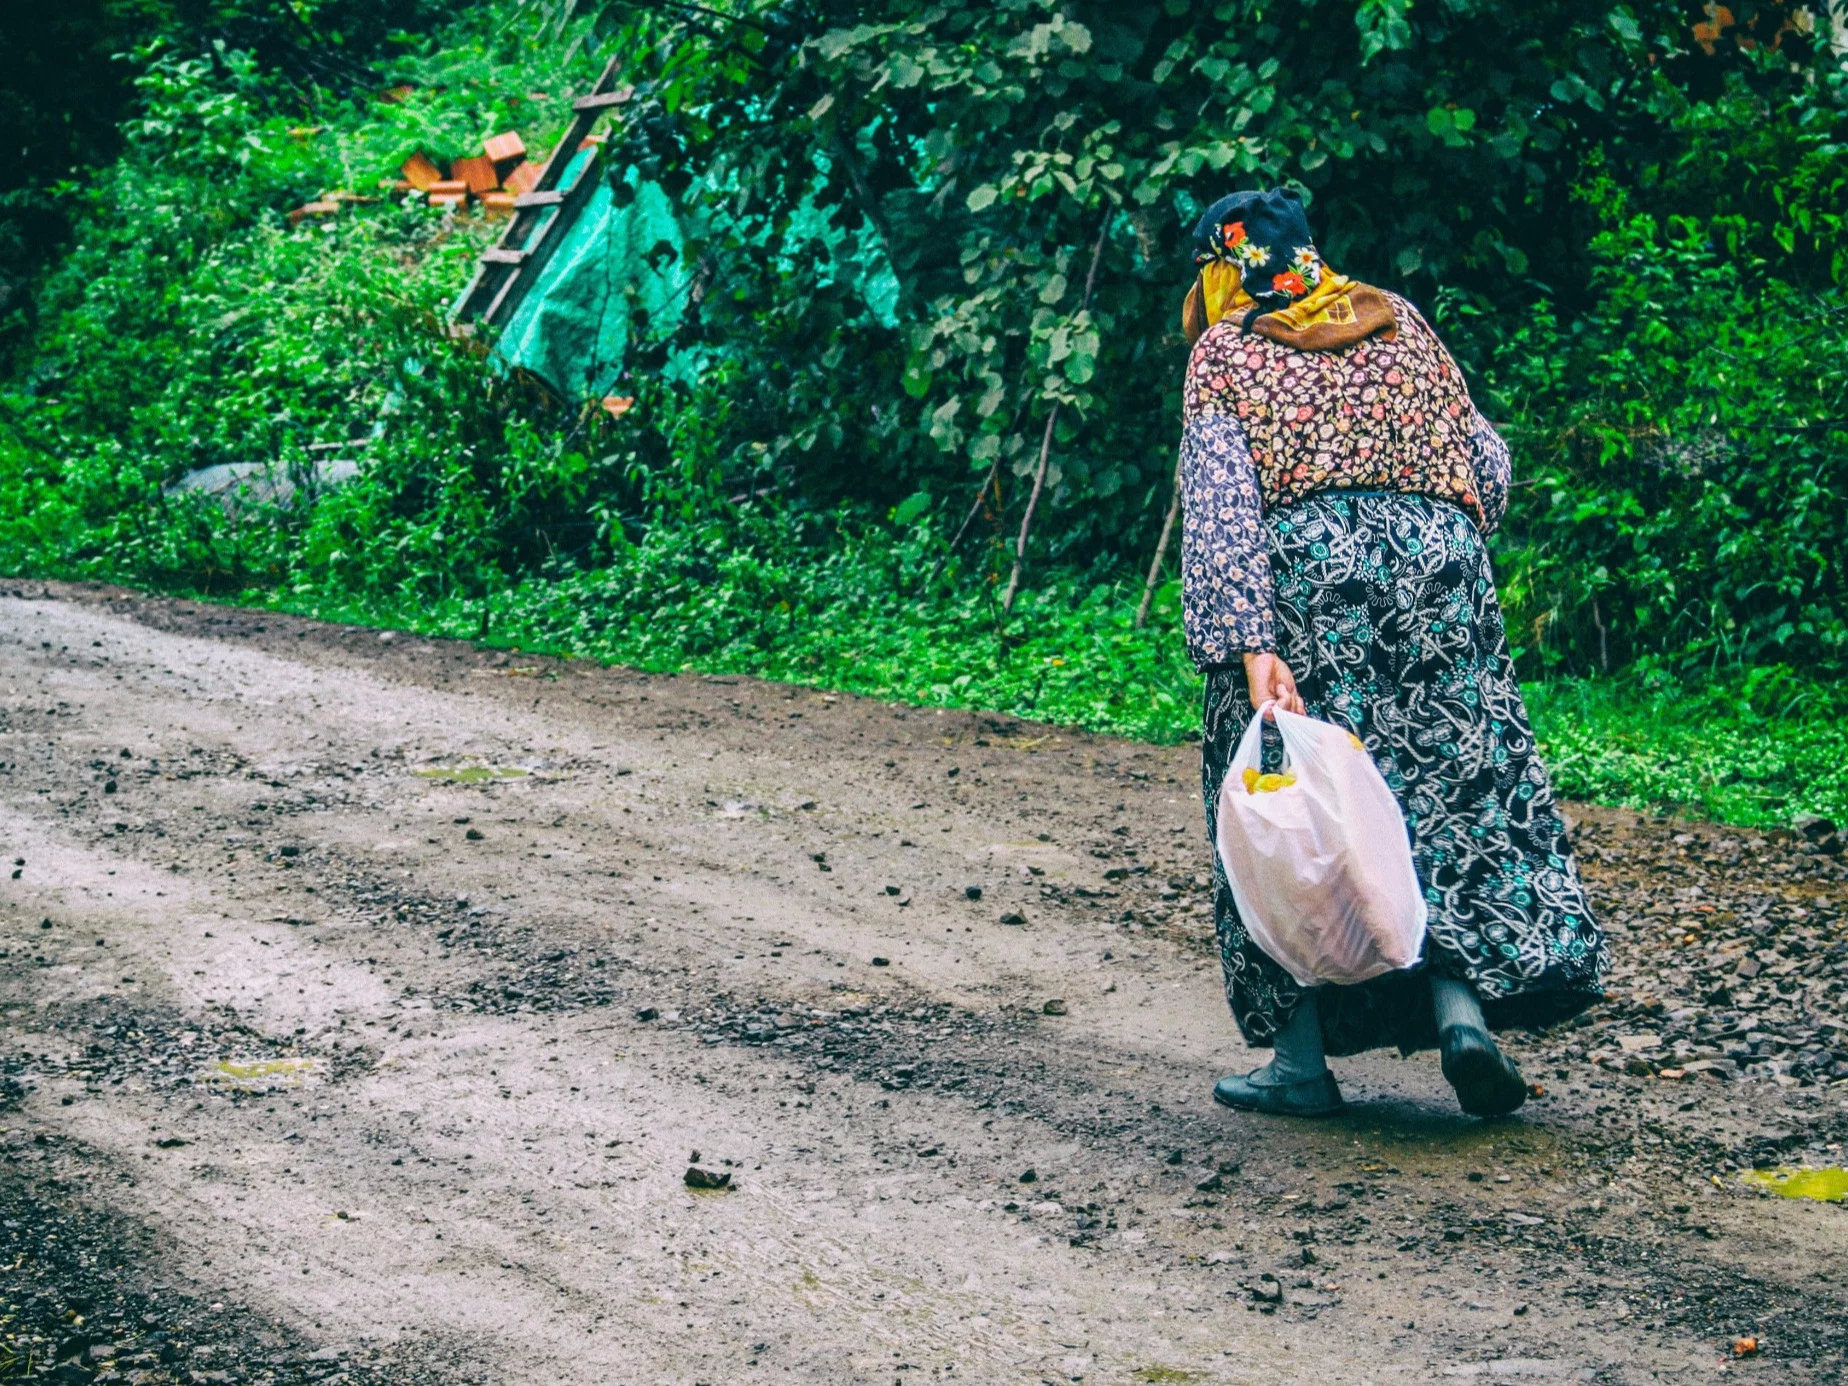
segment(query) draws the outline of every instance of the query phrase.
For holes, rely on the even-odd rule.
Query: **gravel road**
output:
[[[1827,825],[1767,836],[1575,806],[1575,837],[1622,963],[1613,999],[1571,1029],[1512,1047],[1543,1093],[1513,1120],[1477,1123],[1455,1111],[1431,1055],[1337,1061],[1352,1111],[1326,1123],[1269,1120],[1213,1107],[1212,1079],[1251,1062],[1228,1017],[1211,951],[1195,748],[1147,746],[995,717],[907,708],[737,678],[651,675],[96,589],[0,583],[0,1179],[0,1372],[67,1381],[591,1384],[930,1383],[1840,1382],[1848,1356],[1848,1206],[1773,1196],[1745,1180],[1753,1166],[1842,1166],[1848,1117],[1848,881]]]

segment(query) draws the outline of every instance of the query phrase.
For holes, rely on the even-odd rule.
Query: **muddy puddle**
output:
[[[320,1073],[323,1067],[319,1060],[304,1056],[241,1060],[223,1059],[210,1064],[199,1074],[199,1081],[218,1088],[265,1091],[297,1086]]]
[[[423,779],[470,784],[502,780],[522,779],[531,777],[532,772],[521,767],[470,764],[449,766],[434,766],[415,770],[412,774]]]

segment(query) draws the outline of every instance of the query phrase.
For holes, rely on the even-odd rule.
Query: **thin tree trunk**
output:
[[[1049,413],[1043,435],[1033,483],[1017,540],[1016,553],[1008,585],[1002,603],[1003,615],[1010,613],[1019,587],[1027,545],[1032,523],[1048,469],[1049,454],[1060,407],[1056,401]]]
[[[1032,523],[1048,470],[1050,450],[1061,405],[1056,401],[1050,410],[1037,463],[1033,484],[1017,540],[1015,559],[1002,605],[1003,615],[1009,614],[1019,588]],[[1107,207],[1100,225],[1081,299],[1080,314],[1086,310],[1092,295],[1110,221],[1115,207]]]
[[[998,457],[978,489],[968,513],[948,546],[950,552],[954,551],[980,510],[988,490],[996,481],[1000,462]]]
[[[1134,625],[1138,631],[1144,627],[1170,542],[1182,508],[1182,482],[1180,464],[1177,460],[1171,503],[1166,515],[1156,551],[1150,567]]]

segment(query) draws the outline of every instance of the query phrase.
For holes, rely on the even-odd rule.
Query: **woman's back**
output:
[[[1241,329],[1235,318],[1225,318],[1202,334],[1190,358],[1185,387],[1184,418],[1189,421],[1220,416],[1235,419],[1245,438],[1265,506],[1285,504],[1328,489],[1414,492],[1453,502],[1484,524],[1472,438],[1478,419],[1461,372],[1436,335],[1413,306],[1398,295],[1387,294],[1397,327],[1335,350],[1307,351]]]

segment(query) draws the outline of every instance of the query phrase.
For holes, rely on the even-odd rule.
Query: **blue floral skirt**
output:
[[[1320,1011],[1328,1053],[1347,1054],[1393,1044],[1407,1053],[1437,1044],[1426,969],[1470,983],[1492,1028],[1542,1028],[1577,1014],[1600,997],[1610,954],[1589,908],[1514,676],[1486,549],[1471,519],[1449,503],[1417,495],[1327,491],[1267,514],[1279,655],[1288,663],[1310,715],[1351,728],[1370,751],[1406,815],[1418,874],[1431,910],[1422,964],[1357,986],[1320,988]],[[1215,851],[1215,917],[1228,998],[1246,1041],[1266,1048],[1298,1002],[1300,988],[1247,935]],[[1203,778],[1209,837],[1214,839],[1219,786],[1253,712],[1242,668],[1208,673],[1204,709]]]

